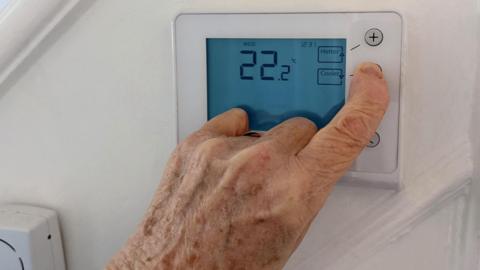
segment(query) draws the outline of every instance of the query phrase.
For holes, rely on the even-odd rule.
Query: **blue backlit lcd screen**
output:
[[[207,103],[208,119],[235,107],[245,108],[249,116],[251,130],[268,130],[278,124],[292,117],[299,116],[305,117],[315,122],[319,128],[325,126],[345,103],[345,93],[346,39],[257,39],[223,38],[207,38],[206,42],[207,54]]]

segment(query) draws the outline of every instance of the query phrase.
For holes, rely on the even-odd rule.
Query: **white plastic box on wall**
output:
[[[5,270],[65,270],[65,264],[60,231],[57,216],[55,212],[51,210],[36,207],[21,205],[8,205],[4,206],[0,206],[0,269]]]

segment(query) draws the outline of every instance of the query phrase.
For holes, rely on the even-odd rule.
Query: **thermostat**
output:
[[[182,14],[177,17],[174,24],[176,60],[176,76],[178,115],[178,139],[181,140],[202,126],[206,121],[234,107],[240,107],[248,112],[251,130],[265,131],[292,117],[301,116],[312,120],[320,128],[326,125],[344,105],[355,66],[366,61],[378,63],[382,68],[389,87],[391,101],[382,123],[367,147],[359,157],[343,180],[348,181],[362,181],[374,184],[394,187],[398,186],[398,147],[402,26],[401,16],[394,12],[364,12],[358,13],[228,14]]]

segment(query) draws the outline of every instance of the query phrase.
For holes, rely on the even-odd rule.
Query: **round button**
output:
[[[381,30],[377,28],[372,28],[368,30],[365,35],[365,40],[368,45],[372,46],[376,46],[380,45],[383,41],[384,36]]]
[[[367,145],[368,148],[373,148],[379,145],[380,143],[380,136],[376,131],[373,137],[372,137]]]

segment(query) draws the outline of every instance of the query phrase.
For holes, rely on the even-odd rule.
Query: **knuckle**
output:
[[[292,121],[295,123],[294,128],[297,128],[306,131],[313,132],[311,131],[315,132],[317,131],[317,127],[315,123],[312,121],[304,117],[297,117],[292,119]]]
[[[345,138],[352,144],[357,145],[361,145],[368,140],[371,128],[370,129],[368,118],[369,116],[364,113],[360,111],[355,111],[349,113],[343,117],[338,121],[334,127],[336,131],[342,135]]]
[[[201,142],[195,147],[191,151],[182,153],[183,159],[183,164],[187,170],[199,169],[204,170],[208,170],[209,167],[214,165],[218,161],[223,159],[225,155],[226,148],[227,150],[229,146],[226,138],[212,138]]]
[[[211,138],[206,140],[202,142],[196,147],[195,151],[196,155],[205,158],[210,159],[218,157],[220,153],[224,151],[228,146],[227,138],[223,137],[217,137],[215,138]]]
[[[268,164],[271,160],[273,156],[272,145],[273,143],[270,141],[265,141],[256,144],[240,151],[236,155],[232,157],[230,161],[232,169],[236,170],[243,170],[247,172],[254,171],[258,171],[258,169],[264,168],[268,167]]]
[[[190,153],[196,149],[199,145],[208,140],[212,138],[214,138],[214,134],[211,132],[202,128],[202,129],[198,130],[191,134],[183,141],[177,146],[177,149],[182,153]]]
[[[251,151],[252,159],[250,159],[254,161],[257,160],[270,160],[274,152],[276,146],[274,141],[272,140],[266,140],[255,144],[248,149],[246,149]]]

